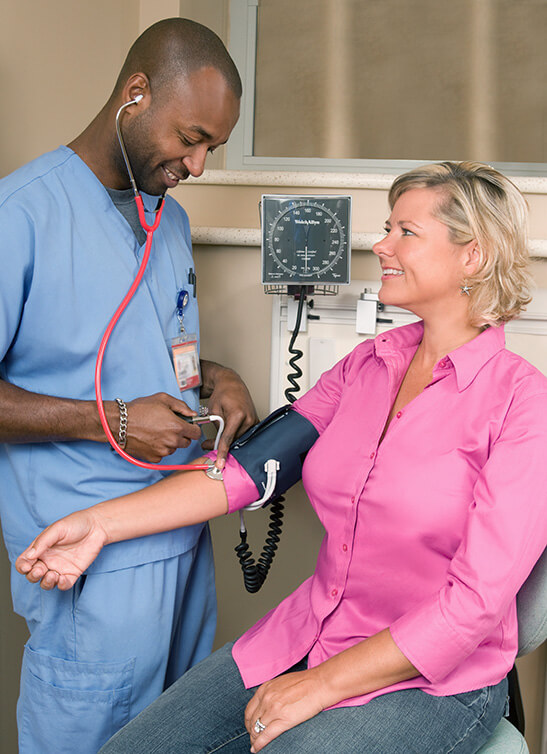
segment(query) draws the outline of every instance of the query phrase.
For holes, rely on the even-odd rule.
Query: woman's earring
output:
[[[464,282],[460,287],[460,289],[461,293],[466,295],[469,296],[472,289],[472,287],[468,286],[467,283]]]

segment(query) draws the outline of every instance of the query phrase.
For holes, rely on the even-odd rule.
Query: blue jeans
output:
[[[505,679],[496,686],[447,697],[434,697],[416,688],[383,695],[362,706],[328,710],[284,733],[264,748],[268,754],[317,754],[323,752],[340,754],[471,754],[479,749],[489,738],[503,714],[507,693],[507,683]],[[228,644],[190,670],[151,705],[120,731],[101,749],[100,754],[210,754],[249,754],[250,740],[244,725],[244,709],[256,689],[245,689],[231,654],[232,645]],[[305,659],[288,672],[305,669]]]

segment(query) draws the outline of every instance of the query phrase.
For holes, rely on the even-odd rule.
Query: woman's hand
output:
[[[245,714],[245,724],[251,739],[251,752],[257,752],[282,733],[313,717],[325,708],[322,700],[324,689],[318,673],[313,669],[281,675],[260,686],[247,706]],[[265,726],[258,734],[254,729],[257,719]]]
[[[15,565],[17,570],[33,583],[40,582],[43,589],[50,590],[56,586],[61,590],[69,590],[79,577],[90,565],[108,541],[107,534],[98,514],[92,508],[71,514],[47,527],[17,559]]]
[[[342,700],[367,693],[417,676],[420,672],[410,662],[395,643],[388,628],[335,655],[311,669],[305,671],[285,674],[263,684],[257,691],[247,706],[245,717],[246,727],[251,737],[251,752],[257,752],[282,733],[312,717]],[[259,734],[254,730],[257,718],[265,728]]]

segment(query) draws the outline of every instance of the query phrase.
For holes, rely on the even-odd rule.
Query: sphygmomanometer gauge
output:
[[[262,284],[303,285],[318,283],[333,285],[349,284],[350,280],[351,201],[349,196],[329,196],[263,195],[261,204],[262,226]]]

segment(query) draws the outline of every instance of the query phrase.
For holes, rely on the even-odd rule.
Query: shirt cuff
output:
[[[226,491],[228,502],[228,514],[241,509],[260,498],[260,495],[254,482],[245,470],[238,462],[235,458],[228,454],[223,472],[223,481]],[[206,454],[206,456],[214,461],[217,455],[216,450]]]
[[[390,627],[390,632],[394,641],[405,656],[427,680],[436,684],[442,680],[473,651],[474,647],[465,646],[461,638],[453,629],[443,616],[438,600],[434,600],[406,613],[394,622]]]

